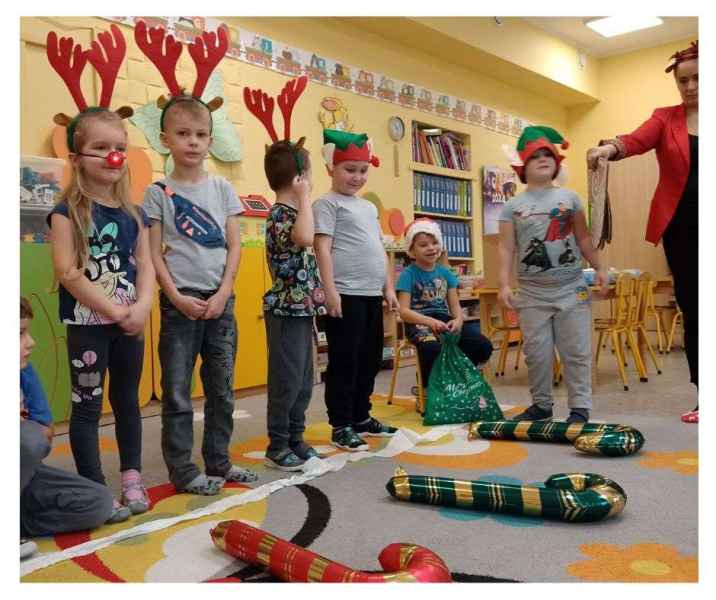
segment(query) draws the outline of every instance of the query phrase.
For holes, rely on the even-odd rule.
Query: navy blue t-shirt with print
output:
[[[316,261],[311,248],[300,247],[291,240],[291,233],[299,213],[293,208],[277,202],[273,205],[266,222],[266,257],[273,283],[271,289],[266,292],[263,299],[263,310],[280,317],[300,317],[322,315],[327,313],[325,306],[325,295],[319,280]]]
[[[108,207],[93,201],[92,206],[92,220],[87,240],[89,248],[89,256],[85,271],[86,278],[117,305],[132,305],[136,300],[136,262],[134,256],[139,235],[139,226],[134,217],[122,208]],[[100,325],[114,323],[108,317],[77,301],[61,284],[59,290],[59,318],[65,324],[88,325]],[[61,202],[54,207],[47,217],[48,226],[54,213],[69,217],[67,202]],[[138,207],[144,228],[149,226],[149,220],[142,208]]]
[[[425,315],[434,317],[439,314],[450,315],[447,299],[448,289],[456,288],[459,282],[456,276],[448,269],[441,265],[437,265],[433,271],[426,271],[414,264],[412,264],[401,272],[396,285],[396,290],[410,293],[411,297],[410,308]]]

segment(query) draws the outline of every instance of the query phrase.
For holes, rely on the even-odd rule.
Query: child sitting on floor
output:
[[[106,486],[73,473],[44,465],[42,461],[50,453],[53,434],[52,417],[40,381],[29,362],[29,358],[35,343],[28,329],[34,312],[26,298],[20,298],[20,356],[21,378],[20,435],[20,503],[21,559],[31,555],[36,551],[36,543],[21,536],[33,537],[95,528],[108,521],[113,514],[113,496]]]

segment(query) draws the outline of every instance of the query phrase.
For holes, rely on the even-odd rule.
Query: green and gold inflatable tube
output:
[[[644,444],[645,440],[641,432],[630,426],[614,424],[582,423],[583,424],[549,421],[481,421],[472,423],[469,429],[468,440],[480,438],[498,440],[516,440],[561,443],[572,443],[577,450],[586,453],[613,457],[630,455],[639,451]]]
[[[551,475],[545,482],[543,487],[507,484],[483,481],[471,481],[440,477],[409,475],[399,467],[386,485],[388,492],[397,499],[412,502],[528,516],[534,516],[570,522],[592,522],[615,516],[623,511],[627,498],[626,493],[618,484],[601,475],[589,473],[572,473]]]

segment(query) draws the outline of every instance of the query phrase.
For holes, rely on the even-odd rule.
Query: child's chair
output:
[[[674,310],[675,304],[673,300],[664,305],[656,305],[653,291],[655,283],[650,288],[649,293],[646,316],[652,316],[655,320],[658,344],[658,352],[661,354],[670,350],[667,343],[667,330],[665,322],[665,314]]]
[[[518,371],[520,355],[523,343],[523,338],[516,311],[501,307],[501,322],[492,328],[493,333],[502,332],[500,350],[495,377],[504,376],[507,357],[510,342],[515,341],[518,343],[514,369]]]
[[[403,321],[398,318],[397,326],[398,328],[398,335],[394,349],[393,367],[387,403],[389,406],[393,402],[398,371],[403,352],[410,349],[415,356],[416,364],[417,393],[415,396],[415,410],[422,416],[425,410],[425,396],[421,372],[418,361],[417,348],[405,335],[404,325]]]
[[[668,353],[672,350],[677,324],[677,320],[681,325],[681,347],[684,348],[684,337],[683,314],[681,309],[677,307],[677,311],[673,317],[668,340],[666,348],[666,353]]]
[[[648,338],[646,325],[649,303],[654,301],[652,292],[656,282],[652,275],[647,272],[641,273],[636,283],[636,310],[631,312],[629,327],[637,338],[641,336],[658,374],[662,373],[661,369],[656,358],[654,351]],[[637,344],[637,350],[639,353],[639,360],[643,369],[643,375],[640,381],[647,381],[646,363],[641,355],[639,345]]]
[[[614,317],[607,319],[597,319],[593,325],[598,334],[597,349],[595,357],[595,372],[597,371],[599,358],[601,352],[604,335],[610,336],[619,371],[626,392],[629,388],[624,368],[625,364],[624,351],[620,336],[624,335],[634,358],[640,377],[645,377],[645,370],[637,347],[636,340],[630,325],[637,309],[636,304],[636,280],[631,274],[621,273],[616,280],[615,293]]]

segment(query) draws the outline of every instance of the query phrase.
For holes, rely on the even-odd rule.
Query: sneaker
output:
[[[268,467],[277,469],[282,471],[291,472],[301,470],[305,462],[305,460],[296,455],[290,448],[286,448],[277,452],[267,452],[265,457],[264,464]]]
[[[208,477],[202,473],[200,473],[185,486],[181,488],[177,488],[177,493],[189,493],[199,495],[210,496],[219,494],[224,484],[224,479],[219,477]]]
[[[526,410],[511,418],[512,421],[533,421],[550,420],[553,415],[552,408],[546,410],[533,403]]]
[[[359,436],[382,437],[392,437],[398,430],[397,428],[387,425],[381,423],[373,417],[372,417],[361,423],[357,423],[352,427]]]
[[[258,474],[247,469],[244,469],[235,465],[232,465],[228,472],[224,476],[225,481],[244,483],[256,482],[259,478]]]
[[[113,499],[112,513],[105,523],[108,524],[113,524],[123,522],[129,519],[132,513],[128,507],[123,505],[117,500]]]
[[[20,559],[22,560],[29,557],[33,555],[37,552],[38,548],[36,543],[30,540],[25,538],[20,538]]]
[[[121,475],[122,483],[122,490],[121,503],[130,509],[130,512],[134,515],[143,513],[149,510],[150,503],[146,489],[142,484],[140,472],[132,468],[131,470],[123,471]]]
[[[699,423],[699,413],[698,408],[688,412],[681,415],[681,420],[686,423]]]
[[[589,411],[586,409],[571,409],[570,414],[566,420],[566,422],[570,424],[577,423],[587,423],[589,420]]]
[[[361,437],[359,437],[351,426],[347,426],[337,429],[333,429],[331,439],[331,444],[336,447],[350,451],[360,451],[369,449],[369,445],[363,441]]]
[[[302,440],[298,442],[290,442],[289,445],[294,454],[305,461],[309,460],[311,458],[319,458],[321,459],[325,457],[320,454],[311,446]]]

